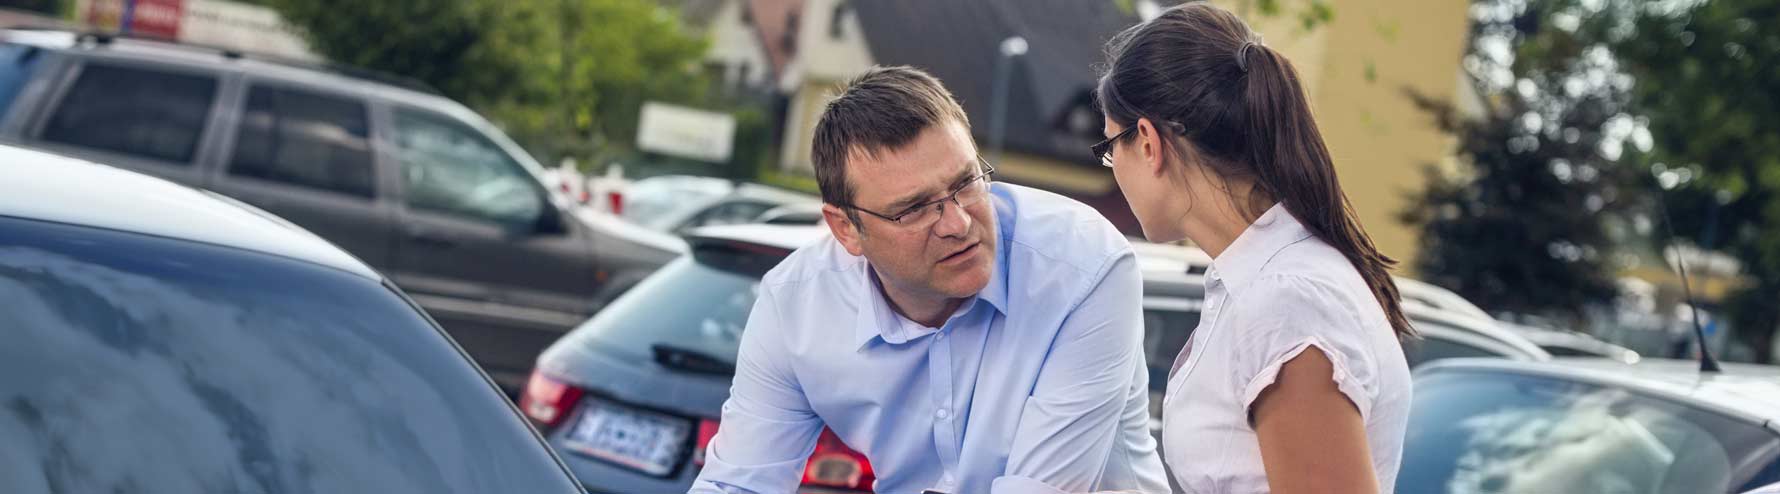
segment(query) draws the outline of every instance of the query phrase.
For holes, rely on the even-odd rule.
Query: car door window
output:
[[[34,75],[38,60],[42,59],[42,50],[30,46],[0,43],[0,117],[4,117],[25,85]]]
[[[256,85],[249,90],[229,170],[230,175],[273,181],[352,196],[370,198],[374,192],[374,164],[369,143],[369,127],[366,108],[362,102],[300,90]]]
[[[721,204],[699,214],[680,229],[684,230],[706,226],[741,224],[750,223],[772,206],[768,204],[748,201],[740,201]]]
[[[406,202],[410,208],[509,225],[525,225],[535,223],[546,206],[537,181],[509,155],[485,136],[467,125],[445,117],[402,109],[395,112],[394,138],[404,177]]]
[[[1200,317],[1199,311],[1153,308],[1147,308],[1144,312],[1144,347],[1151,374],[1150,386],[1153,391],[1160,391],[1166,388],[1166,379],[1174,361],[1198,325]]]
[[[217,91],[217,78],[209,76],[90,63],[85,65],[42,131],[41,139],[47,141],[155,159],[176,164],[189,164],[194,156]]]
[[[1422,339],[1405,344],[1405,356],[1410,367],[1415,367],[1427,362],[1444,359],[1478,357],[1490,357],[1501,358],[1506,356],[1499,352],[1433,334],[1424,334]]]

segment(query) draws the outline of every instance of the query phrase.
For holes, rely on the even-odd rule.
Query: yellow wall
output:
[[[1341,183],[1369,233],[1383,251],[1409,265],[1417,249],[1418,232],[1397,222],[1396,214],[1409,205],[1405,195],[1422,188],[1422,166],[1450,161],[1453,139],[1436,128],[1432,119],[1406,96],[1407,89],[1441,100],[1453,101],[1459,85],[1460,64],[1468,34],[1467,0],[1333,0],[1334,20],[1307,34],[1292,15],[1250,21],[1270,45],[1291,59],[1305,82],[1318,123],[1333,156]],[[1240,13],[1244,1],[1220,0],[1215,3]],[[1285,1],[1286,11],[1302,3]]]

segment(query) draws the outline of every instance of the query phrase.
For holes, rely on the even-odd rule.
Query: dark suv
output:
[[[275,213],[333,242],[392,279],[437,319],[504,387],[520,385],[539,351],[594,312],[615,294],[683,251],[684,244],[605,234],[540,184],[541,167],[492,125],[461,104],[420,88],[326,67],[260,60],[224,50],[56,31],[0,30],[0,141],[95,160],[224,194]]]

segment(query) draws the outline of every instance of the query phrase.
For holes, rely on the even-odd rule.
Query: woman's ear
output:
[[[1168,143],[1164,142],[1164,136],[1154,122],[1147,118],[1139,118],[1135,125],[1138,126],[1136,138],[1142,160],[1148,171],[1155,177],[1162,177],[1166,169],[1166,160]]]

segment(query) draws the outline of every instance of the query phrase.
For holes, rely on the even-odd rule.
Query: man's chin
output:
[[[988,269],[978,266],[967,272],[958,273],[941,286],[941,292],[950,298],[964,298],[974,296],[983,290],[988,284],[990,273]]]

